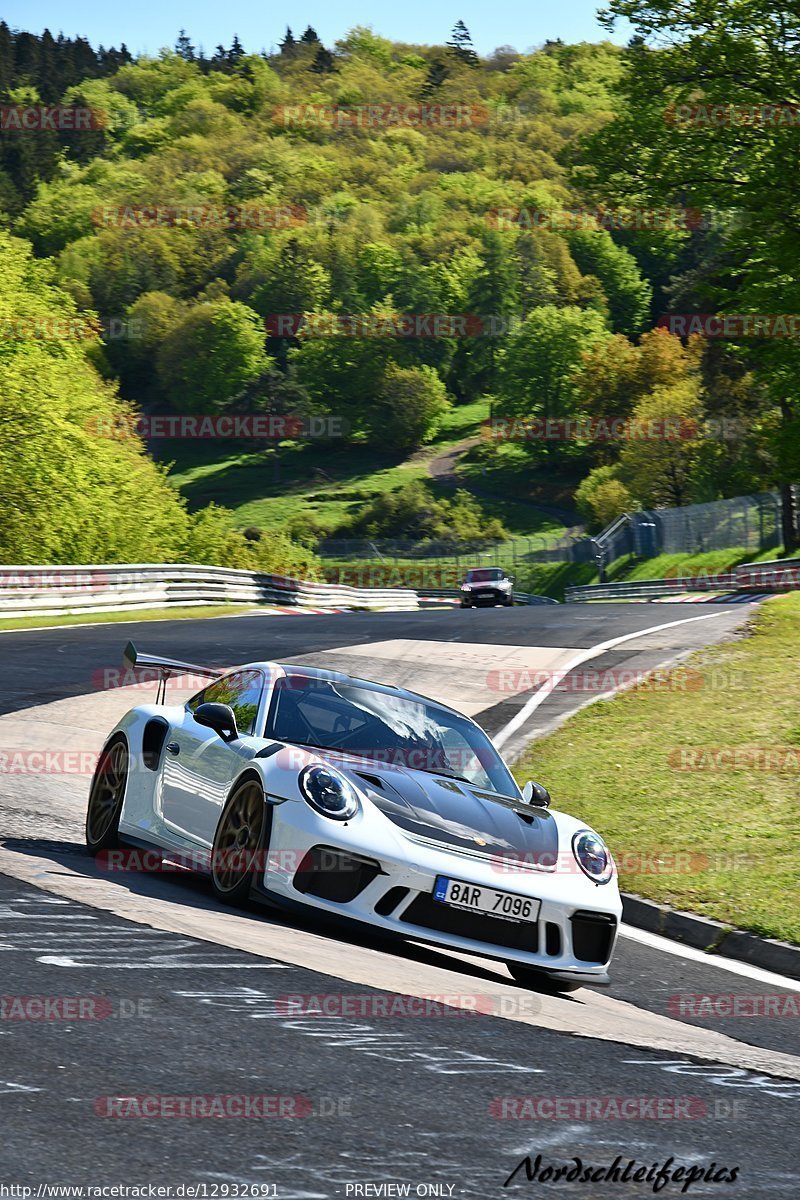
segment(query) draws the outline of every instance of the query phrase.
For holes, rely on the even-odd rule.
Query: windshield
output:
[[[519,794],[513,779],[485,734],[474,723],[429,701],[398,695],[391,689],[369,683],[291,675],[276,682],[264,736],[295,744],[335,751],[372,761],[459,778],[479,787],[508,796]]]
[[[485,568],[481,569],[476,569],[468,571],[467,578],[469,582],[487,582],[499,580],[503,578],[503,571],[499,568]]]

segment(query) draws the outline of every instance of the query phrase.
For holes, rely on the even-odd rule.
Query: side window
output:
[[[244,670],[224,677],[212,683],[201,693],[190,700],[189,705],[192,711],[201,703],[222,703],[230,706],[235,713],[238,730],[244,734],[253,734],[260,700],[264,684],[264,677],[260,671]]]

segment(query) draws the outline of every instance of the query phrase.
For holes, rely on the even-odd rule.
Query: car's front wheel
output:
[[[127,742],[123,734],[117,734],[109,742],[100,755],[90,789],[85,828],[86,845],[91,854],[96,855],[119,846],[119,824],[129,771],[129,756]]]
[[[515,962],[507,962],[508,969],[515,980],[534,991],[549,994],[569,993],[577,990],[584,985],[579,982],[569,981],[554,977],[543,971]]]
[[[241,904],[248,898],[259,867],[264,840],[266,808],[263,787],[258,779],[251,777],[242,781],[233,791],[222,813],[214,839],[211,858],[211,883],[216,896],[225,903],[233,905]]]

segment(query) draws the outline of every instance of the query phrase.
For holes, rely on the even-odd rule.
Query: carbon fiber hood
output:
[[[371,800],[386,817],[408,834],[431,839],[445,846],[480,852],[485,855],[521,859],[525,862],[554,867],[557,861],[558,847],[558,832],[556,820],[547,810],[528,806],[507,797],[492,798],[492,794],[465,782],[403,767],[375,765],[354,767],[340,758],[335,764],[361,791],[367,790]]]

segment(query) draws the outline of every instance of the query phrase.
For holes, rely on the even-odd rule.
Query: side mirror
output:
[[[522,791],[523,799],[528,805],[535,807],[548,808],[551,802],[550,796],[546,788],[542,785],[533,781],[529,781],[525,783]]]
[[[193,717],[197,724],[213,729],[224,742],[231,742],[239,738],[235,714],[230,706],[220,703],[209,703],[201,703],[194,711]]]

